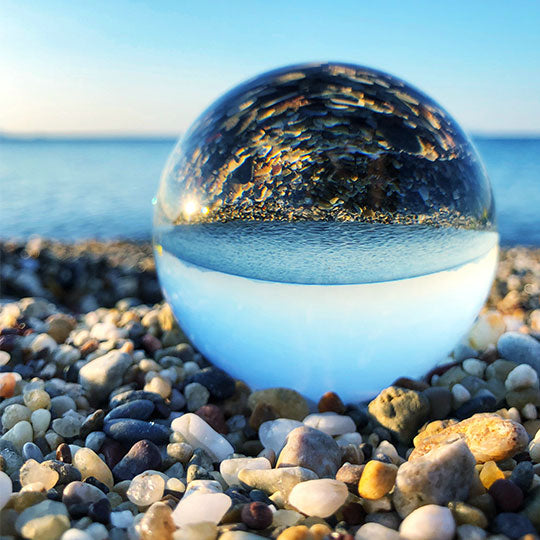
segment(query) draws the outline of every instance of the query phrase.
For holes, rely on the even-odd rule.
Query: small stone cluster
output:
[[[473,327],[467,340],[421,381],[401,377],[368,403],[344,404],[337,393],[328,392],[312,405],[293,389],[277,388],[255,391],[209,364],[187,341],[166,303],[148,305],[135,296],[118,299],[114,305],[78,312],[59,307],[57,289],[46,290],[45,298],[24,298],[0,304],[0,533],[3,537],[42,540],[148,540],[255,540],[266,537],[281,540],[530,540],[540,538],[540,312],[537,299],[540,286],[540,251],[527,259],[521,249],[504,256],[500,271],[508,275],[497,280],[489,303]],[[22,268],[32,255],[26,248],[17,251],[3,246],[12,268]],[[114,273],[103,256],[104,274]],[[54,261],[62,270],[62,258]]]

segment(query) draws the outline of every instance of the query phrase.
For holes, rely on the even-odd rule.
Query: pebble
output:
[[[68,438],[70,439],[79,436],[80,432],[81,420],[79,416],[73,411],[69,411],[61,418],[57,418],[52,421],[52,429],[59,435],[64,438]]]
[[[48,490],[54,487],[58,481],[59,475],[57,472],[45,466],[33,459],[27,459],[23,466],[21,467],[19,477],[22,486],[38,482],[42,484],[45,489]]]
[[[514,469],[513,469],[509,479],[520,488],[523,493],[527,493],[533,481],[534,475],[534,469],[532,463],[529,461],[523,461],[518,463]]]
[[[101,499],[106,498],[106,494],[102,492],[99,488],[88,483],[80,481],[73,481],[65,487],[62,493],[62,502],[68,507],[76,504],[93,503],[98,501]]]
[[[133,419],[114,419],[104,423],[103,431],[111,438],[124,444],[131,445],[140,440],[147,439],[157,444],[164,444],[169,440],[170,430],[165,426],[156,423]]]
[[[202,522],[209,522],[218,524],[232,504],[230,497],[222,493],[195,493],[188,497],[184,496],[179,502],[172,515],[174,522],[178,528],[190,524],[194,524]]]
[[[509,373],[505,381],[505,386],[508,391],[518,390],[525,388],[531,388],[538,387],[538,374],[529,364],[520,364]]]
[[[420,506],[431,503],[445,505],[451,501],[466,499],[475,474],[475,460],[466,443],[460,439],[441,447],[436,448],[427,454],[412,461],[403,464],[398,469],[393,496],[393,501],[397,511],[403,518]]]
[[[385,463],[375,460],[370,460],[364,467],[358,486],[358,493],[362,498],[374,500],[379,499],[391,491],[394,486],[398,469],[397,465]]]
[[[137,527],[141,540],[172,540],[176,527],[172,517],[172,510],[170,506],[163,502],[155,502],[144,514]]]
[[[4,430],[8,430],[15,426],[18,422],[23,421],[29,421],[31,417],[32,412],[29,408],[24,405],[20,404],[11,404],[6,407],[2,416],[2,426]]]
[[[480,413],[491,412],[496,409],[497,400],[491,393],[483,395],[480,395],[468,400],[457,409],[454,414],[455,417],[460,420],[465,419],[475,414]]]
[[[416,509],[404,519],[399,528],[399,533],[402,538],[408,540],[452,540],[455,534],[456,526],[451,511],[447,508],[433,504],[429,504]]]
[[[118,406],[112,409],[104,418],[104,422],[119,418],[128,419],[148,420],[151,416],[154,410],[155,406],[152,401],[144,399],[137,399]]]
[[[241,516],[242,522],[246,524],[250,529],[261,530],[265,529],[271,525],[273,521],[273,515],[272,511],[268,505],[257,501],[244,505],[241,512]]]
[[[105,463],[95,452],[88,448],[82,448],[74,453],[72,460],[75,467],[80,471],[83,480],[92,476],[105,484],[110,490],[114,483],[111,471]]]
[[[88,362],[79,371],[79,382],[88,394],[89,398],[97,402],[101,402],[107,399],[111,391],[120,386],[121,386],[124,374],[132,363],[132,358],[129,354],[115,350]]]
[[[492,483],[488,491],[493,498],[498,508],[503,512],[515,512],[520,509],[523,503],[524,497],[522,490],[510,480],[503,478],[504,479],[499,479]]]
[[[427,430],[419,434],[414,441],[415,449],[408,459],[412,461],[433,449],[458,437],[462,437],[473,454],[477,462],[482,463],[492,460],[501,461],[511,457],[517,453],[523,451],[527,445],[528,435],[522,425],[511,420],[504,419],[497,415],[484,413],[475,415],[458,423],[453,424],[435,433],[431,433]]]
[[[267,421],[261,424],[258,431],[259,438],[264,447],[272,449],[277,456],[284,446],[288,435],[292,430],[303,425],[302,422],[295,420],[281,418],[279,419]]]
[[[309,413],[309,408],[305,399],[297,391],[286,388],[270,388],[253,392],[248,399],[248,404],[252,411],[260,403],[264,403],[271,406],[275,411],[278,417],[302,421]]]
[[[480,470],[479,478],[483,486],[488,490],[494,482],[500,479],[506,478],[502,470],[498,467],[494,461],[487,461],[483,466],[481,472]]]
[[[56,396],[51,399],[51,404],[50,409],[51,413],[54,418],[59,418],[65,413],[70,410],[76,410],[77,406],[74,400],[70,396],[66,395],[62,395],[60,396]]]
[[[421,424],[429,417],[430,407],[429,401],[422,393],[412,390],[391,386],[382,391],[374,400],[369,403],[368,410],[370,414],[379,424],[387,429],[403,443],[409,443],[416,433]]]
[[[496,345],[499,338],[504,332],[507,327],[501,314],[495,311],[487,311],[487,312],[480,314],[477,320],[471,329],[468,338],[470,344],[474,349],[479,350],[485,349],[491,345]]]
[[[128,499],[139,507],[149,506],[149,505],[158,501],[162,498],[165,488],[165,480],[161,475],[153,471],[146,471],[134,477],[130,484],[127,494]]]
[[[235,391],[235,380],[222,370],[215,367],[206,367],[188,378],[187,383],[198,383],[205,387],[209,392],[212,398],[218,400],[223,400],[232,397]]]
[[[151,441],[144,439],[134,444],[127,453],[114,467],[112,471],[114,476],[118,481],[129,480],[147,470],[160,470],[162,462],[161,452],[157,446]]]
[[[0,512],[9,500],[13,490],[12,482],[9,476],[4,472],[0,470]]]
[[[259,489],[269,494],[279,492],[286,498],[294,486],[302,482],[317,479],[317,475],[311,470],[300,467],[284,467],[279,469],[261,469],[257,470],[247,469],[243,469],[238,472],[238,477],[241,482],[253,488]]]
[[[132,512],[128,510],[122,511],[115,511],[111,512],[110,519],[111,525],[118,528],[122,529],[126,529],[132,525],[133,521],[133,516]]]
[[[188,410],[192,412],[198,409],[207,404],[210,396],[208,389],[199,383],[193,382],[184,387],[183,393],[185,397],[187,404]]]
[[[458,383],[453,386],[451,390],[455,407],[457,407],[471,399],[471,394],[462,384]]]
[[[211,456],[214,461],[218,462],[222,461],[234,453],[234,449],[230,443],[221,435],[214,430],[203,420],[195,414],[191,413],[187,413],[178,418],[174,419],[171,426],[174,431],[179,432],[192,447],[197,448],[202,448]]]
[[[463,370],[470,375],[475,376],[480,378],[483,377],[486,367],[486,363],[478,359],[474,358],[470,358],[463,360],[462,365]]]
[[[85,531],[75,528],[71,528],[64,532],[61,537],[61,540],[93,540],[93,537]]]
[[[23,445],[22,451],[22,455],[25,460],[32,459],[39,463],[43,462],[43,453],[37,445],[32,442],[28,442]]]
[[[216,524],[208,522],[199,522],[201,523],[187,524],[183,525],[181,529],[177,529],[174,534],[174,540],[214,540],[217,538],[218,532]],[[220,535],[220,540],[261,540],[260,536],[242,531],[227,531]]]
[[[101,431],[96,431],[91,433],[86,437],[84,445],[92,450],[97,453],[101,450],[101,448],[107,437],[105,433]]]
[[[303,426],[294,429],[288,434],[284,448],[280,452],[277,462],[276,467],[292,467],[297,466],[309,469],[315,472],[319,478],[334,478],[337,471],[341,463],[341,452],[339,447],[332,437],[316,429],[307,426]]]
[[[331,436],[343,435],[344,434],[354,432],[356,431],[356,426],[353,420],[349,416],[339,415],[333,412],[324,412],[326,413],[309,414],[303,421],[304,425],[310,426],[323,432]]]
[[[536,534],[535,528],[529,519],[523,515],[515,513],[500,513],[494,519],[492,525],[493,532],[505,535],[507,537],[511,540],[517,540],[527,534]]]
[[[501,356],[506,359],[514,362],[518,364],[528,364],[535,370],[537,374],[540,374],[540,342],[532,337],[518,332],[509,332],[502,335],[498,341],[497,348]]]
[[[381,524],[371,522],[363,525],[358,529],[354,537],[354,540],[402,540],[402,538],[398,532]]]
[[[25,405],[32,411],[39,409],[50,409],[51,403],[51,399],[49,394],[45,391],[41,389],[34,389],[27,392],[24,392],[23,397]]]
[[[51,420],[51,411],[44,409],[39,409],[32,412],[30,419],[35,437],[40,437],[44,435],[50,424]]]
[[[64,504],[54,501],[46,500],[27,508],[17,517],[15,524],[18,533],[25,538],[33,540],[58,540],[62,535],[70,526],[70,522],[67,510]]]
[[[75,329],[76,325],[76,321],[73,317],[60,313],[49,316],[46,320],[48,327],[47,334],[53,338],[58,344],[64,343],[70,335],[71,331]]]
[[[459,525],[456,530],[457,540],[483,540],[487,537],[487,533],[481,528],[473,525],[467,524]]]
[[[452,408],[452,393],[448,388],[442,387],[434,386],[428,388],[421,393],[429,400],[430,408],[429,416],[431,420],[437,420],[446,418],[449,414]]]
[[[27,421],[20,421],[13,427],[5,433],[1,438],[2,440],[11,442],[19,453],[22,452],[23,445],[29,442],[33,442],[33,430],[31,424]]]
[[[219,470],[225,482],[230,486],[239,484],[238,474],[240,470],[247,469],[255,470],[266,469],[271,469],[271,463],[266,457],[258,457],[256,458],[237,458],[222,460]]]
[[[300,483],[293,487],[288,498],[289,504],[301,512],[309,516],[314,516],[324,518],[328,517],[335,513],[345,502],[349,494],[347,485],[334,479],[321,479],[311,480]]]

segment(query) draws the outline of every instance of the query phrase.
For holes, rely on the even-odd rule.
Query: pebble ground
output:
[[[252,540],[271,537],[281,540],[415,540],[540,539],[540,251],[515,248],[503,251],[491,296],[465,342],[420,381],[401,377],[369,402],[345,404],[331,388],[313,408],[294,389],[270,389],[252,392],[244,383],[211,366],[189,343],[161,298],[149,245],[92,242],[63,244],[34,239],[26,243],[0,243],[0,418],[0,537],[63,540],[115,539]]]

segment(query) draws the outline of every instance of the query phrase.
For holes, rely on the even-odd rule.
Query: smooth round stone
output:
[[[312,427],[332,436],[340,435],[357,431],[356,430],[356,426],[353,420],[348,416],[340,415],[330,412],[321,413],[311,414],[304,418],[303,423],[308,426]]]
[[[522,490],[512,481],[505,478],[495,481],[490,487],[488,491],[495,501],[496,504],[500,511],[505,512],[515,512],[521,507],[524,497]]]
[[[401,524],[399,531],[400,536],[407,540],[452,540],[454,536],[456,528],[455,522],[451,512],[448,508],[432,504],[419,507],[406,517]]]
[[[294,429],[303,425],[302,422],[295,420],[283,418],[279,418],[279,419],[263,422],[259,428],[258,432],[259,438],[264,447],[272,449],[277,455],[281,451],[285,444],[288,434]]]
[[[23,458],[27,460],[30,459],[34,460],[39,463],[43,461],[43,453],[37,445],[32,442],[27,442],[23,447],[22,452]]]
[[[2,425],[4,430],[8,430],[15,426],[18,422],[22,421],[26,421],[30,420],[31,415],[32,411],[27,407],[21,404],[13,404],[7,406],[4,411],[2,415]]]
[[[70,522],[67,510],[64,504],[59,502],[49,500],[45,500],[24,510],[18,517],[15,524],[18,532],[25,538],[33,540],[58,540],[62,535],[70,526]]]
[[[504,535],[513,540],[517,540],[527,534],[536,534],[535,528],[529,519],[525,515],[514,513],[502,513],[497,515],[493,521],[492,528],[493,532]]]
[[[86,532],[82,530],[75,528],[71,528],[64,532],[61,537],[61,540],[94,540],[92,536]]]
[[[143,439],[147,439],[159,445],[167,443],[169,439],[170,431],[166,426],[152,422],[147,422],[142,420],[128,419],[115,419],[109,421],[104,424],[104,432],[113,439],[125,444],[132,444]]]
[[[218,524],[232,504],[230,497],[222,493],[195,493],[188,497],[184,496],[178,504],[172,515],[174,522],[178,528],[186,525],[207,522]]]
[[[216,523],[203,522],[198,523],[188,524],[184,525],[174,533],[174,540],[215,540],[218,534]],[[243,531],[228,531],[220,535],[220,540],[260,540],[262,537]],[[238,535],[230,537],[230,533]]]
[[[354,539],[357,540],[402,540],[402,538],[397,531],[393,530],[378,523],[367,523],[361,526],[356,533]]]
[[[62,501],[67,507],[77,504],[90,504],[98,501],[106,497],[106,494],[102,492],[99,488],[88,483],[80,481],[73,481],[65,487],[62,493]]]
[[[167,539],[172,538],[172,535],[176,528],[176,527],[172,518],[172,510],[170,506],[163,502],[156,502],[149,508],[147,510],[137,527],[140,532],[143,539]]]
[[[32,425],[35,437],[39,437],[44,435],[50,424],[51,420],[51,411],[44,409],[39,409],[32,412],[30,420]]]
[[[41,389],[35,389],[24,392],[23,396],[24,402],[27,407],[33,411],[39,409],[50,409],[51,401],[50,395],[45,391]]]
[[[70,396],[66,395],[62,395],[51,398],[51,413],[54,418],[59,418],[65,413],[69,410],[77,410],[77,406],[74,400]]]
[[[110,420],[119,418],[130,419],[146,420],[150,418],[153,412],[155,407],[152,401],[144,399],[140,399],[138,400],[134,400],[114,408],[105,416],[104,421],[106,422]]]
[[[13,490],[12,482],[9,476],[4,472],[0,470],[0,511],[4,507],[9,500]]]
[[[148,469],[157,470],[161,469],[162,458],[159,448],[153,443],[147,440],[143,440],[134,444],[129,451],[113,468],[113,474],[117,480],[129,480]]]
[[[70,439],[79,436],[82,422],[81,418],[73,411],[69,411],[61,418],[57,418],[52,421],[52,427],[55,432],[62,437]]]
[[[216,480],[198,479],[190,481],[184,494],[184,499],[196,493],[198,494],[205,493],[222,493],[223,491],[222,485]]]
[[[22,452],[22,449],[25,443],[33,441],[33,430],[31,424],[27,421],[21,421],[9,430],[2,436],[2,440],[11,442],[19,452]]]
[[[229,486],[239,484],[238,474],[240,470],[245,469],[257,470],[264,469],[271,469],[271,463],[267,458],[261,457],[256,458],[236,458],[223,460],[220,465],[220,473]]]
[[[214,367],[206,367],[188,378],[187,383],[195,382],[201,384],[209,391],[212,398],[219,400],[227,399],[233,395],[235,390],[235,380],[229,375],[221,369]]]
[[[207,404],[210,394],[207,388],[197,382],[193,382],[186,385],[183,390],[183,393],[186,399],[188,411],[194,411]]]
[[[88,448],[81,448],[73,454],[73,464],[81,473],[83,480],[91,476],[92,476],[104,483],[107,487],[112,488],[114,483],[112,474],[109,468],[94,451]]]
[[[366,465],[362,473],[358,486],[358,492],[360,497],[371,500],[379,499],[391,491],[394,486],[398,469],[396,465],[389,463],[384,463],[377,460],[370,460]]]
[[[122,529],[126,529],[132,525],[134,516],[129,510],[120,511],[116,512],[115,511],[111,512],[110,519],[111,524],[115,527],[121,528]]]
[[[532,388],[538,386],[538,374],[529,364],[520,364],[509,373],[505,381],[505,386],[508,391],[518,390],[525,388]]]
[[[523,493],[527,493],[533,481],[534,477],[534,471],[533,464],[529,461],[523,461],[518,463],[511,473],[510,480],[515,484],[521,489]]]
[[[129,500],[138,506],[147,506],[160,500],[163,495],[165,487],[165,480],[161,475],[152,471],[148,471],[134,477],[127,492],[127,496]]]
[[[537,373],[540,373],[540,342],[530,336],[517,332],[509,332],[502,335],[499,339],[497,344],[497,348],[502,357],[519,364],[527,364],[534,368]]]
[[[468,418],[475,414],[480,413],[491,412],[496,409],[497,401],[495,397],[489,394],[474,397],[463,404],[455,411],[454,416],[461,420]]]
[[[302,482],[317,479],[317,475],[311,470],[301,467],[284,467],[279,469],[257,470],[243,469],[239,471],[238,477],[241,482],[253,488],[259,489],[270,495],[278,491],[285,496],[289,494],[293,487]]]
[[[213,460],[221,462],[234,452],[234,449],[228,440],[214,430],[202,419],[198,415],[191,413],[187,413],[180,417],[173,420],[171,426],[173,430],[180,433],[186,440],[190,444],[195,448],[201,448],[207,452]]]
[[[23,486],[40,482],[46,490],[53,488],[59,480],[59,474],[55,471],[46,466],[43,465],[33,459],[28,459],[21,468],[19,478],[22,486]]]
[[[96,431],[91,433],[86,437],[85,442],[85,446],[97,453],[99,452],[103,444],[106,439],[106,434],[101,431]]]
[[[486,531],[479,527],[472,525],[468,524],[464,524],[457,527],[456,532],[457,536],[457,540],[484,540],[487,536]]]
[[[335,513],[345,502],[348,496],[348,489],[345,483],[336,480],[328,479],[317,479],[303,482],[294,486],[289,495],[288,499],[289,503],[301,512],[309,516],[314,516],[324,518],[328,517]]]

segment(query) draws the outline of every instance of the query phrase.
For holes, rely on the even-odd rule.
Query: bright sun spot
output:
[[[183,203],[183,213],[188,217],[192,216],[198,209],[198,204],[193,199],[189,199]]]

